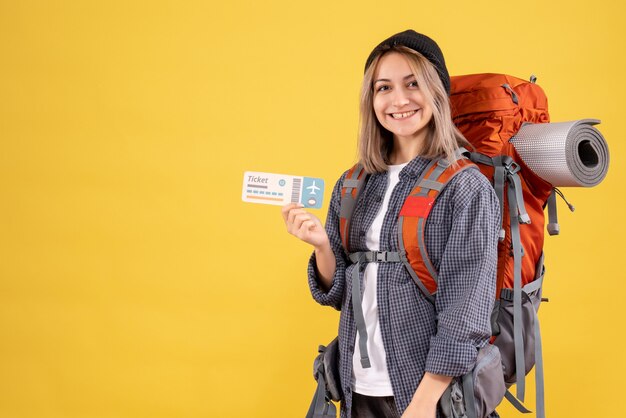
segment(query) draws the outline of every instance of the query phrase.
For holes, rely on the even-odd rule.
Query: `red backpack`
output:
[[[525,393],[524,377],[535,364],[537,398],[536,405],[538,418],[545,416],[542,357],[539,324],[536,313],[542,300],[541,293],[544,274],[543,255],[544,223],[544,208],[548,204],[551,218],[548,228],[551,235],[557,234],[555,190],[551,184],[539,177],[525,165],[510,141],[524,123],[549,123],[547,99],[542,89],[535,83],[536,79],[533,75],[529,81],[501,74],[477,74],[451,78],[451,106],[454,123],[476,150],[469,157],[477,163],[482,173],[491,180],[502,207],[503,221],[498,251],[497,288],[492,341],[501,351],[506,384],[510,386],[515,382],[517,398],[523,402]],[[508,392],[507,397],[520,411],[527,411]]]
[[[492,343],[500,352],[506,387],[516,384],[516,397],[507,391],[505,396],[520,412],[530,412],[519,402],[525,399],[525,375],[536,365],[537,417],[544,417],[543,373],[539,324],[536,313],[542,300],[541,294],[544,271],[543,261],[544,207],[550,202],[551,221],[548,229],[552,235],[559,232],[553,212],[555,202],[553,186],[533,173],[523,162],[509,141],[524,123],[549,123],[546,95],[531,76],[530,82],[506,75],[494,74],[478,74],[451,77],[451,106],[454,123],[475,149],[460,156],[456,164],[450,165],[441,160],[433,160],[404,203],[399,215],[398,234],[398,247],[405,250],[399,255],[377,252],[350,254],[348,233],[351,216],[367,176],[359,165],[354,166],[345,177],[341,192],[340,233],[344,248],[352,262],[390,261],[404,263],[413,279],[425,296],[431,301],[436,296],[437,274],[430,261],[424,243],[424,227],[434,201],[445,186],[457,173],[476,164],[482,173],[492,182],[502,209],[502,226],[498,248],[497,290],[492,318]],[[363,321],[359,303],[353,302],[356,325]],[[352,282],[358,286],[357,276]],[[481,416],[475,411],[473,416]]]

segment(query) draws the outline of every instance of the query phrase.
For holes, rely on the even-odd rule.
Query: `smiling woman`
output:
[[[410,67],[407,59],[400,53],[393,52],[385,55],[379,61],[374,78],[374,95],[373,106],[377,119],[383,127],[394,135],[394,140],[404,143],[393,147],[389,160],[393,164],[408,161],[408,155],[397,155],[401,151],[408,151],[409,155],[419,154],[424,143],[429,129],[428,125],[432,117],[432,108],[426,100]]]
[[[308,268],[310,289],[316,302],[341,310],[339,330],[339,370],[342,394],[341,417],[366,418],[372,417],[433,418],[441,415],[446,408],[437,410],[438,401],[454,379],[465,375],[475,367],[479,350],[486,346],[491,335],[490,316],[495,291],[499,205],[493,189],[486,178],[461,155],[461,148],[468,143],[452,122],[448,95],[450,82],[443,55],[434,40],[413,31],[404,31],[384,41],[374,49],[367,60],[361,95],[361,121],[358,165],[342,175],[334,189],[325,228],[315,216],[294,204],[285,206],[282,211],[288,232],[315,247]],[[420,212],[425,226],[422,236],[412,227],[407,235],[402,222],[410,226]],[[430,273],[436,280],[436,303],[432,293],[421,281]],[[420,261],[412,258],[417,252],[426,255]],[[495,406],[480,417],[490,414]]]

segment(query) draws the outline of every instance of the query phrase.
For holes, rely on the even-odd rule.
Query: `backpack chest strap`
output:
[[[399,252],[387,251],[368,251],[366,252],[358,252],[350,253],[348,257],[352,263],[356,263],[360,265],[365,263],[376,262],[401,262],[401,255]]]
[[[365,252],[355,252],[348,255],[349,260],[353,263],[356,264],[352,271],[351,298],[356,325],[359,335],[359,341],[360,361],[363,368],[369,368],[371,365],[368,354],[367,345],[368,336],[362,306],[362,295],[360,289],[360,273],[366,264],[373,262],[384,263],[401,262],[402,256],[399,252],[385,251],[367,251]]]

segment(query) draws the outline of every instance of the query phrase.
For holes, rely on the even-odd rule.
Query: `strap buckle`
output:
[[[502,161],[504,167],[509,174],[515,174],[521,170],[521,168],[518,163],[515,162],[511,157],[507,156],[505,156]]]
[[[374,253],[376,262],[386,262],[387,260],[387,252],[384,252],[378,251]]]
[[[521,168],[518,163],[517,163],[514,161],[512,161],[510,165],[507,166],[507,170],[512,174],[514,174],[518,173],[521,169]]]

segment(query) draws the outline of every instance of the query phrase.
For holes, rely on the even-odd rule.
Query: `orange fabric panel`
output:
[[[400,212],[400,216],[405,216],[426,218],[430,212],[432,208],[434,202],[434,198],[427,196],[409,196],[405,201]]]
[[[419,252],[418,240],[417,231],[417,227],[419,218],[412,216],[408,216],[403,218],[403,226],[402,233],[404,245],[404,248],[407,254],[407,258],[410,260],[419,258],[413,256],[415,252]]]
[[[417,275],[420,280],[425,286],[431,294],[437,291],[437,283],[435,278],[433,278],[428,270],[420,252],[418,242],[417,227],[420,217],[414,216],[405,216],[403,220],[403,228],[402,232],[403,236],[404,246],[409,263]]]
[[[436,279],[432,277],[426,266],[424,262],[415,259],[410,261],[411,266],[416,273],[421,282],[422,282],[428,291],[432,294],[437,291],[437,283]]]
[[[451,77],[451,98],[452,117],[457,127],[472,144],[476,151],[491,156],[506,154],[502,149],[519,129],[524,122],[541,123],[549,122],[547,99],[542,89],[537,85],[515,77],[499,74],[475,74]],[[507,83],[518,99],[518,105],[513,102],[512,93],[502,86]]]

